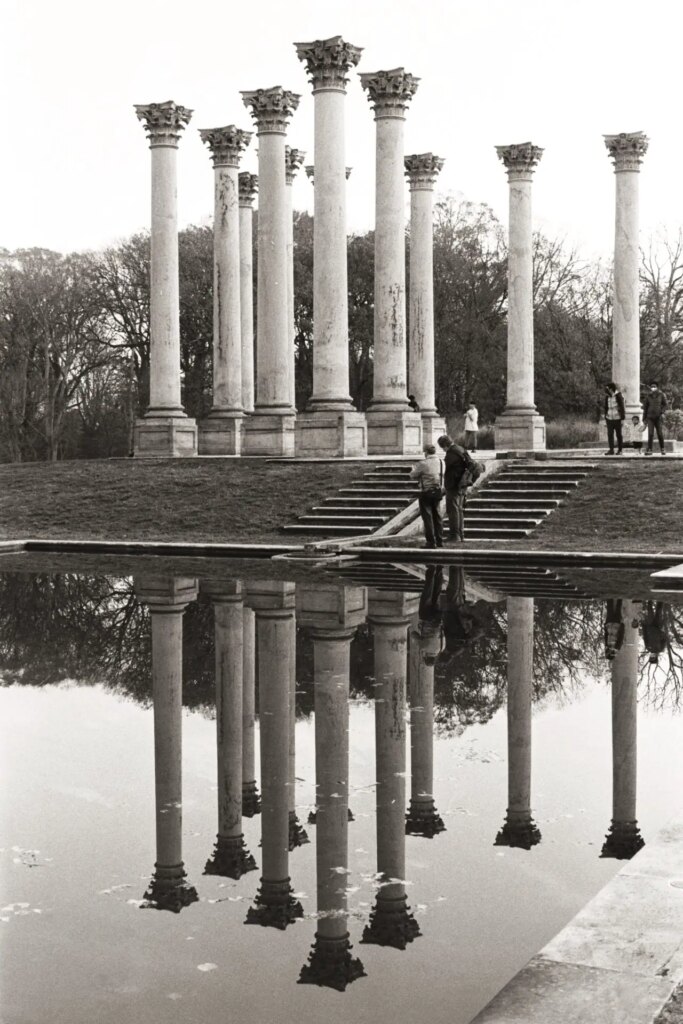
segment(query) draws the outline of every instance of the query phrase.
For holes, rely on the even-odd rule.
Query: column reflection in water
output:
[[[508,690],[507,713],[508,743],[508,804],[505,822],[494,844],[529,850],[541,841],[541,834],[532,818],[531,809],[531,759],[534,619],[534,599],[527,597],[507,597],[507,618],[508,626],[507,649],[508,664],[507,671]]]
[[[301,904],[294,898],[289,876],[289,723],[290,661],[296,640],[296,626],[294,602],[295,590],[294,584],[274,582],[250,585],[248,589],[251,604],[256,613],[256,628],[259,704],[262,802],[262,875],[254,906],[249,908],[245,922],[284,929],[304,914]]]
[[[407,834],[431,838],[445,830],[445,825],[435,806],[433,791],[433,739],[434,667],[441,644],[440,612],[438,620],[420,617],[418,627],[410,632],[410,665],[409,688],[411,731],[411,796],[405,828]],[[430,566],[427,571],[426,587],[432,587],[441,573],[441,566]]]
[[[290,852],[302,845],[309,843],[309,837],[298,819],[296,811],[296,695],[297,677],[296,654],[296,633],[294,644],[290,652],[289,665],[290,680],[289,693],[289,777],[288,781],[289,805],[288,828],[289,826],[288,845]]]
[[[255,766],[255,680],[256,658],[255,629],[255,613],[245,602],[243,612],[243,714],[242,783],[242,812],[245,817],[252,817],[260,813],[261,805],[256,779]]]
[[[156,829],[156,854],[155,871],[144,897],[147,906],[177,912],[198,900],[196,889],[187,883],[182,854],[182,648],[183,630],[182,617],[187,604],[197,599],[196,581],[192,579],[165,577],[145,577],[135,580],[135,588],[138,599],[150,608],[152,643],[152,683],[154,727]]]
[[[644,846],[636,818],[637,780],[637,694],[638,672],[638,631],[634,623],[637,617],[637,608],[632,601],[623,601],[622,609],[624,624],[623,643],[616,652],[611,663],[612,730],[613,784],[613,806],[612,821],[601,852],[602,858],[629,859]]]
[[[317,831],[316,840],[317,901],[318,918],[315,939],[307,964],[302,968],[299,980],[301,984],[315,984],[344,991],[347,985],[366,975],[361,961],[352,956],[347,923],[348,816],[349,753],[349,703],[350,644],[358,624],[365,619],[365,588],[310,588],[302,594],[302,605],[310,610],[304,621],[312,621],[311,632],[313,638]]]
[[[243,874],[256,869],[256,862],[245,846],[242,830],[242,717],[243,685],[243,617],[242,584],[237,581],[202,583],[202,590],[211,597],[214,609],[217,755],[218,830],[214,852],[205,867],[205,873],[239,879]]]
[[[403,948],[421,934],[418,925],[408,907],[405,889],[405,816],[406,718],[407,631],[415,600],[402,593],[371,590],[369,602],[370,619],[374,635],[376,769],[377,867],[381,884],[361,942]]]

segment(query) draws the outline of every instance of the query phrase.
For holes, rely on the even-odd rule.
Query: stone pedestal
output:
[[[136,421],[134,449],[136,454],[149,457],[192,456],[197,455],[197,430],[195,421],[186,416],[181,404],[177,203],[177,150],[180,133],[190,121],[192,111],[170,101],[135,106],[138,118],[143,122],[150,142],[152,171],[151,181],[150,344],[150,406],[144,417]]]
[[[418,79],[400,69],[361,74],[361,83],[374,107],[376,126],[376,189],[374,355],[373,399],[367,414],[369,454],[403,454],[420,455],[422,448],[422,430],[420,413],[410,414],[407,396],[407,358],[405,328],[406,310],[405,296],[404,145],[403,141],[405,113],[418,85]],[[418,419],[405,419],[408,414]]]
[[[647,136],[641,132],[604,136],[606,147],[614,163],[616,188],[615,223],[613,333],[612,378],[624,397],[627,423],[633,415],[642,416],[640,393],[640,325],[639,310],[640,292],[639,269],[639,178],[640,166],[649,144]]]
[[[254,411],[254,341],[253,298],[253,204],[258,185],[258,176],[247,172],[240,172],[238,176],[239,200],[240,287],[241,335],[242,351],[241,355],[242,377],[242,406],[246,414]]]
[[[508,305],[507,376],[507,394],[505,411],[496,420],[494,431],[496,450],[545,450],[545,422],[538,412],[534,402],[533,269],[533,251],[531,193],[533,172],[544,150],[529,143],[508,146],[495,147],[507,170],[509,185]]]
[[[631,859],[645,844],[638,827],[636,810],[637,798],[637,696],[638,674],[638,631],[632,624],[637,610],[633,602],[624,600],[622,608],[624,623],[624,639],[621,647],[616,653],[611,665],[613,791],[612,821],[601,852],[602,858]]]
[[[135,589],[139,600],[148,605],[150,611],[152,638],[152,696],[153,700],[156,825],[156,854],[155,871],[144,897],[144,907],[177,912],[199,899],[195,888],[187,883],[182,853],[182,617],[187,604],[197,598],[196,580],[167,577],[146,577],[135,580]]]
[[[436,446],[439,437],[447,434],[446,423],[444,418],[435,413],[431,414],[421,414],[422,432],[422,440],[423,446],[430,444]]]
[[[349,357],[347,269],[345,127],[344,107],[348,72],[360,59],[361,49],[336,36],[328,39],[296,44],[298,58],[305,63],[313,86],[314,106],[314,139],[315,153],[313,301],[314,305],[313,390],[307,406],[305,420],[297,424],[297,454],[315,456],[363,456],[368,451],[364,416],[354,410],[349,393]],[[313,178],[312,169],[307,168],[308,177]]]
[[[291,395],[291,324],[288,299],[287,226],[288,207],[285,177],[285,135],[289,118],[298,105],[298,96],[279,87],[242,93],[245,104],[250,107],[257,126],[259,171],[258,262],[258,305],[256,359],[256,396],[255,411],[246,422],[243,443],[243,454],[249,455],[294,456],[295,418]]]

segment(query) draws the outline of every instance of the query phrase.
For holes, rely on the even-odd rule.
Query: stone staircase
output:
[[[596,466],[590,463],[574,466],[515,461],[506,466],[488,480],[484,480],[468,499],[465,514],[465,540],[487,539],[496,540],[521,538],[528,535],[571,494]],[[364,474],[362,478],[346,486],[292,523],[283,527],[283,533],[351,537],[372,534],[415,501],[419,493],[418,483],[409,479],[412,463],[394,463],[375,466]]]

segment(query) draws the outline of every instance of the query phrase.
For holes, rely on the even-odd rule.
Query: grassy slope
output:
[[[285,464],[246,459],[239,461],[171,460],[153,462],[130,460],[0,466],[0,537],[40,537],[222,541],[288,540],[278,529],[345,484],[361,477],[366,468],[356,463],[319,464]],[[495,548],[683,552],[683,461],[654,459],[601,464],[562,507],[525,541],[496,542]],[[483,542],[472,542],[468,546],[481,547]]]

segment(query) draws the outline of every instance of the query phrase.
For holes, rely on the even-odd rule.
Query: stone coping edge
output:
[[[668,824],[613,876],[601,890],[525,965],[474,1018],[471,1024],[548,1024],[580,1021],[584,1024],[653,1024],[683,977],[683,881],[680,874],[683,857],[683,818],[679,817]]]
[[[393,562],[400,561],[440,563],[477,561],[487,560],[498,564],[508,562],[515,564],[555,565],[572,564],[587,567],[641,568],[650,566],[657,568],[675,565],[681,561],[681,554],[655,553],[588,552],[517,550],[499,550],[488,548],[474,549],[443,548],[436,550],[419,547],[393,547],[354,546],[353,553],[363,561],[382,561]]]
[[[0,552],[16,552],[41,551],[53,553],[62,553],[69,552],[80,553],[181,556],[202,557],[238,557],[269,558],[274,555],[303,550],[300,546],[292,545],[237,543],[205,543],[138,541],[111,541],[55,539],[28,539],[19,541],[0,541]]]

